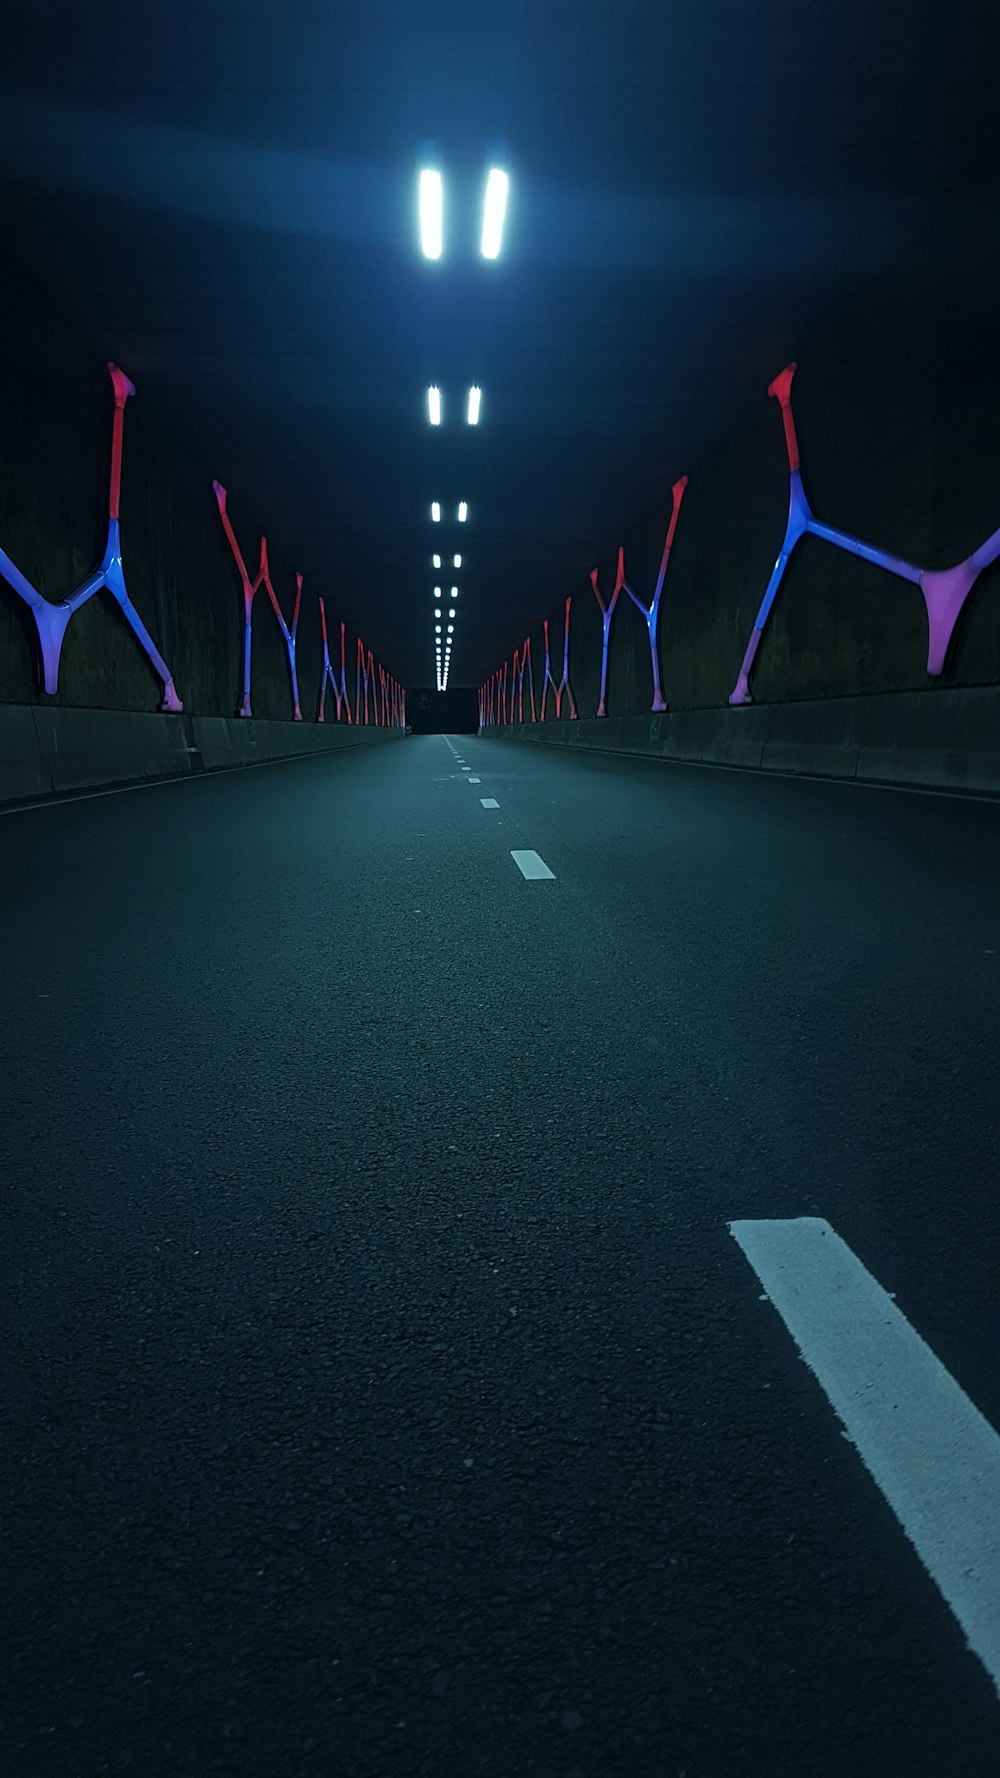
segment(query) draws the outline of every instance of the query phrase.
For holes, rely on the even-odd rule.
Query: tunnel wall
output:
[[[662,596],[658,658],[670,728],[684,712],[715,712],[715,732],[739,748],[742,717],[751,755],[750,710],[727,707],[782,540],[789,506],[789,468],[779,402],[767,393],[769,383],[791,359],[799,362],[791,393],[805,486],[816,518],[922,568],[943,569],[961,561],[1000,528],[1000,340],[995,277],[976,280],[915,266],[863,290],[819,332],[806,340],[780,334],[760,353],[759,386],[724,438],[687,470]],[[753,704],[784,711],[772,724],[794,740],[797,712],[818,701],[870,699],[1000,685],[1000,559],[984,569],[964,605],[938,676],[928,674],[928,620],[920,587],[809,534],[791,555],[750,674]],[[546,695],[546,724],[596,718],[601,695],[602,614],[586,576],[560,590],[548,611],[552,677],[562,677],[565,598],[570,597],[569,686],[557,719],[552,686]],[[606,718],[597,720],[603,746],[633,745],[639,716],[651,713],[653,682],[646,622],[624,592],[614,610],[609,636]],[[659,503],[607,547],[596,566],[605,604],[614,588],[618,543],[623,544],[626,577],[647,604],[652,596],[673,501],[667,486]],[[516,716],[513,649],[507,660],[507,698],[501,680],[483,688],[485,719]],[[545,653],[540,623],[531,633],[531,672],[523,681],[526,736],[531,739],[529,684],[539,706]],[[946,719],[943,707],[924,731]]]
[[[39,292],[9,272],[0,289],[0,549],[44,598],[57,605],[101,562],[108,530],[114,391],[102,352],[76,332]],[[141,366],[128,365],[137,392],[124,405],[120,530],[127,593],[173,677],[186,718],[217,722],[216,737],[232,736],[233,763],[261,751],[235,739],[243,674],[244,598],[240,576],[221,522],[210,466],[199,460],[195,441],[176,436],[158,420],[154,401],[144,394]],[[159,677],[110,592],[101,589],[74,613],[64,634],[55,696],[42,690],[40,651],[32,612],[0,562],[0,708],[47,711],[50,721],[36,724],[42,753],[62,733],[62,762],[74,736],[88,735],[80,761],[81,781],[93,781],[84,760],[105,753],[121,778],[128,723],[107,723],[106,745],[94,740],[99,723],[70,721],[71,713],[157,713],[164,692]],[[252,603],[252,716],[260,725],[292,723],[289,651],[263,585]],[[311,752],[338,721],[337,699],[326,690],[324,727],[307,739],[303,732],[317,724],[324,665],[318,587],[305,583],[295,641],[303,724],[295,724],[297,751]],[[274,514],[253,511],[236,488],[229,490],[228,510],[251,580],[258,570],[261,531],[268,530],[269,568],[286,625],[291,627],[296,595],[295,561],[282,539],[268,529]],[[354,723],[370,738],[380,738],[403,721],[402,690],[386,675],[384,694],[378,665],[365,650],[364,666],[373,676],[367,700],[358,673],[358,638],[345,630],[346,691]],[[326,597],[329,655],[339,681],[341,660],[340,618]],[[7,749],[28,735],[23,719],[12,716],[0,731]],[[143,776],[142,749],[137,749],[135,776]],[[0,754],[0,768],[14,764],[10,751]],[[341,702],[339,722],[348,727],[347,703]],[[165,738],[159,756],[172,752]]]

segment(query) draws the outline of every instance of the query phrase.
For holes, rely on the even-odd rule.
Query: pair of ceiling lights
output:
[[[441,389],[437,386],[430,386],[427,392],[429,423],[433,426],[440,426],[442,422],[443,408]],[[467,410],[467,424],[474,427],[479,422],[481,403],[481,390],[479,386],[471,386],[468,391]]]
[[[441,523],[442,508],[440,502],[434,501],[431,505],[431,520],[435,523]],[[457,519],[460,524],[466,522],[468,514],[468,504],[463,501],[458,504],[457,511]]]
[[[419,179],[419,213],[421,246],[424,257],[431,260],[441,259],[444,247],[444,180],[438,169],[423,169]],[[500,169],[492,168],[488,174],[484,196],[480,247],[481,257],[490,260],[496,260],[500,254],[509,187],[508,175]]]
[[[435,569],[440,569],[442,565],[442,557],[438,554],[432,555],[432,564]],[[462,564],[462,558],[461,554],[457,553],[453,557],[453,564],[456,569],[461,568]]]

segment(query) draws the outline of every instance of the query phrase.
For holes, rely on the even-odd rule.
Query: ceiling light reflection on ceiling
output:
[[[467,519],[468,507],[467,503],[464,501],[458,505],[458,522],[464,523]]]
[[[485,193],[481,247],[482,257],[495,260],[499,255],[509,187],[508,174],[494,167],[489,173]]]
[[[443,241],[443,182],[440,172],[426,168],[420,173],[419,188],[419,202],[421,245],[424,256],[435,261],[441,257]]]
[[[468,402],[468,425],[473,426],[478,424],[480,412],[481,398],[481,389],[477,386],[472,386],[469,391]]]
[[[431,514],[432,522],[439,523],[441,518],[441,510],[440,503],[436,501],[431,504]]]
[[[440,426],[442,412],[440,387],[432,386],[427,390],[429,418],[431,426]]]

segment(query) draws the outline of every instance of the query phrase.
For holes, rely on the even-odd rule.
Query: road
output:
[[[5,1106],[0,1131],[3,1338],[0,1770],[4,1778],[513,1778],[994,1778],[1000,1767],[998,1691],[728,1225],[815,1217],[828,1223],[993,1428],[1000,1428],[1000,1235],[997,1218],[1000,806],[979,801],[572,754],[472,737],[430,738],[0,815]],[[525,878],[512,853],[537,852],[552,876]]]

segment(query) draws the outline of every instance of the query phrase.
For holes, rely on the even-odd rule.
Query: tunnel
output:
[[[998,60],[986,16],[960,1],[673,6],[244,0],[227,8],[7,4],[0,61],[0,972],[1,990],[0,1778],[986,1778],[1000,1771],[1000,184],[995,143]]]

